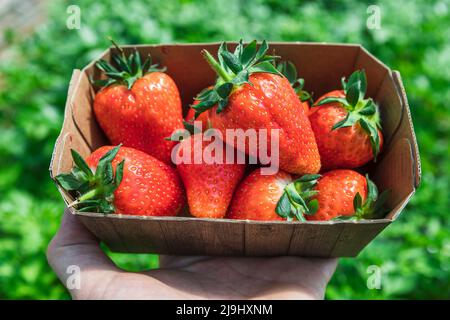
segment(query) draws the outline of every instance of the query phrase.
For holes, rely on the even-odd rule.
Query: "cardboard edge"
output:
[[[406,195],[402,201],[390,211],[395,213],[391,216],[392,221],[394,221],[398,218],[403,211],[406,206],[416,191],[416,186],[415,165],[415,158],[414,158],[412,145],[410,140],[406,138],[402,138],[402,139],[397,142],[397,143],[401,143],[401,141],[405,141],[407,144],[409,148],[409,154],[411,161],[411,169],[413,173],[413,184],[411,187],[412,189],[410,193]]]
[[[408,121],[413,141],[409,141],[412,147],[412,153],[414,165],[413,167],[415,180],[415,189],[420,185],[422,173],[421,167],[421,163],[419,149],[413,123],[409,105],[406,94],[405,88],[404,88],[400,72],[394,69],[392,72],[393,79],[402,104],[403,112],[403,117],[406,110],[406,114],[408,118]]]
[[[64,118],[61,130],[55,142],[54,148],[52,154],[49,166],[49,171],[51,179],[54,180],[53,172],[57,159],[59,165],[59,161],[58,157],[61,153],[64,147],[64,141],[68,127],[71,115],[71,105],[73,98],[74,94],[74,90],[80,79],[81,73],[80,69],[74,69],[70,80],[68,90],[66,102],[65,107]]]
[[[344,225],[328,257],[340,258],[338,257],[357,257],[367,246],[370,242],[388,226],[393,222],[391,221],[387,221],[383,218],[384,222],[376,225],[370,226],[366,226],[369,228],[364,230],[360,230],[359,229],[359,233],[353,232],[356,230],[351,230],[352,225]],[[347,243],[353,243],[353,247],[349,248]],[[360,233],[363,231],[365,233]]]
[[[110,219],[127,220],[148,220],[171,221],[177,221],[181,222],[192,221],[208,222],[227,223],[240,224],[240,223],[260,225],[262,224],[269,225],[288,225],[286,224],[295,225],[302,224],[317,225],[319,224],[324,225],[347,224],[377,224],[381,223],[392,222],[392,219],[382,218],[384,219],[377,219],[354,221],[348,221],[344,220],[340,221],[267,221],[245,220],[226,219],[224,218],[219,219],[215,218],[199,218],[186,216],[144,216],[134,215],[112,214],[107,214],[88,212],[79,212],[74,209],[74,214],[89,217],[96,217],[94,218],[102,217]]]
[[[70,108],[70,115],[72,118],[74,125],[85,143],[88,145],[91,150],[93,150],[93,146],[90,144],[89,140],[85,135],[80,124],[80,121],[76,114],[77,110],[74,105],[75,104],[71,103]],[[79,85],[84,77],[85,77],[89,83],[89,90],[93,90],[93,87],[91,83],[90,84],[89,76],[85,70],[85,68],[83,68],[80,73],[79,80],[78,78],[78,83]],[[73,92],[78,94],[78,91]]]
[[[169,43],[147,44],[130,44],[120,45],[121,48],[130,49],[144,47],[150,47],[155,48],[169,46],[177,47],[190,46],[219,46],[223,43],[215,41],[216,42],[201,42],[183,43],[177,42]],[[336,46],[343,47],[341,46],[350,47],[357,47],[361,49],[362,45],[357,43],[348,43],[326,42],[314,42],[292,41],[283,42],[277,41],[266,41],[270,45],[278,45],[282,46],[287,45],[292,45],[315,46]],[[227,44],[236,45],[240,42],[236,41],[226,41]],[[108,51],[112,49],[115,50],[115,46],[111,46],[106,50]],[[244,45],[250,43],[244,41]],[[259,45],[262,41],[257,41]]]

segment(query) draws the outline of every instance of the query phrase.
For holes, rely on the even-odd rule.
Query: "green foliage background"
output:
[[[246,39],[320,41],[361,43],[390,67],[401,71],[408,94],[422,158],[423,180],[421,187],[399,220],[385,231],[356,259],[342,259],[327,291],[327,298],[383,299],[388,298],[450,298],[450,226],[448,217],[450,196],[450,151],[449,142],[450,120],[450,6],[449,0],[433,1],[378,1],[381,11],[381,30],[367,30],[366,25],[368,3],[353,0],[339,1],[250,0],[206,1],[180,0],[166,1],[85,0],[81,1],[49,1],[48,21],[26,39],[11,31],[5,32],[10,44],[10,57],[0,62],[0,299],[29,298],[70,298],[47,265],[45,254],[47,244],[57,229],[63,209],[63,203],[48,176],[48,166],[53,145],[60,128],[68,83],[73,68],[81,68],[109,45],[107,35],[122,43],[196,42]],[[121,267],[134,270],[157,265],[157,256],[112,254],[113,258]],[[369,265],[381,266],[383,273],[381,290],[369,290],[366,285]],[[66,29],[67,7],[75,3],[81,8],[81,30]]]

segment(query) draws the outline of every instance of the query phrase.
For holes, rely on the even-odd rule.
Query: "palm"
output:
[[[327,284],[336,266],[336,259],[310,259],[294,257],[262,258],[206,257],[189,257],[161,256],[160,269],[137,273],[126,272],[119,269],[104,254],[100,248],[97,241],[71,214],[66,212],[60,230],[50,244],[48,252],[49,262],[64,284],[69,274],[65,273],[69,265],[79,265],[81,272],[81,288],[69,290],[73,297],[83,299],[307,299],[322,298]]]

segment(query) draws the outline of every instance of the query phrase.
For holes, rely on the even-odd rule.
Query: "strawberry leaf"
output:
[[[73,149],[71,149],[71,154],[74,162],[77,167],[82,171],[89,177],[92,177],[93,175],[93,174],[91,170],[85,161],[79,153]]]
[[[73,192],[77,195],[77,199],[74,203],[79,211],[88,212],[100,212],[109,213],[114,212],[114,196],[113,192],[117,189],[121,182],[123,177],[124,159],[117,166],[114,174],[112,163],[118,152],[121,145],[117,145],[102,156],[97,165],[95,176],[87,165],[85,161],[75,150],[71,150],[75,166],[72,168],[71,172],[58,175],[55,178],[63,189]]]
[[[96,67],[105,73],[108,78],[107,80],[101,80],[91,81],[94,85],[104,87],[108,86],[115,83],[125,84],[129,90],[134,84],[136,80],[148,73],[157,71],[164,72],[166,68],[158,68],[158,64],[152,64],[151,57],[149,54],[143,64],[139,52],[136,50],[127,57],[122,49],[111,39],[112,43],[119,54],[112,54],[112,60],[116,67],[104,60],[100,60],[95,63]]]
[[[228,103],[228,96],[237,88],[247,83],[251,85],[249,78],[252,73],[259,73],[263,72],[277,74],[281,75],[277,69],[273,66],[273,62],[276,57],[274,56],[265,55],[268,49],[267,43],[264,40],[257,51],[257,44],[255,40],[244,46],[243,41],[240,40],[233,53],[229,51],[225,42],[220,45],[217,55],[218,61],[206,50],[202,50],[202,54],[210,66],[218,74],[218,79],[214,88],[200,94],[196,98],[201,102],[194,107],[197,117],[203,112],[217,105],[217,113],[222,112]]]
[[[345,98],[335,97],[327,97],[323,99],[314,104],[314,106],[320,106],[331,103],[339,103],[345,106],[346,105],[348,105],[348,103],[346,99]]]
[[[360,98],[360,88],[361,83],[359,81],[352,84],[348,87],[347,86],[346,99],[351,106],[356,106]]]
[[[63,189],[68,190],[77,190],[82,184],[82,182],[77,179],[73,174],[69,173],[70,174],[61,174],[55,177],[57,181],[61,186]]]
[[[243,69],[242,65],[239,60],[236,56],[227,51],[223,52],[221,52],[221,56],[222,56],[224,62],[227,66],[233,73],[237,74]]]
[[[349,112],[343,120],[335,124],[332,128],[332,130],[335,130],[340,128],[349,127],[353,126],[358,120],[358,119],[354,114]]]
[[[370,139],[372,150],[374,157],[374,161],[376,161],[376,159],[379,153],[380,149],[380,139],[378,133],[378,129],[372,124],[362,117],[360,120],[359,118],[359,123],[364,131],[367,133]]]
[[[367,187],[367,199],[363,202],[361,195],[357,193],[353,201],[355,212],[354,216],[356,220],[365,219],[375,219],[382,218],[386,215],[388,211],[385,207],[385,203],[389,195],[389,190],[386,190],[379,195],[376,185],[370,180],[368,175],[366,175]]]
[[[318,211],[318,201],[314,198],[317,193],[314,189],[320,176],[321,175],[305,175],[292,182],[285,187],[283,194],[277,203],[276,212],[278,214],[283,218],[290,220],[295,218],[300,221],[305,221],[304,215],[313,214]]]
[[[243,50],[242,54],[240,57],[240,61],[244,68],[248,66],[252,62],[256,55],[257,42],[258,41],[254,40],[246,46]]]
[[[279,201],[278,202],[275,210],[277,214],[284,218],[287,218],[291,211],[291,204],[288,195],[285,193],[283,193],[283,194]]]

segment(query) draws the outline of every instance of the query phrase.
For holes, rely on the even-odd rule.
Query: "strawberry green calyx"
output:
[[[218,104],[217,113],[221,113],[228,103],[228,98],[234,90],[247,83],[252,84],[249,80],[250,75],[254,73],[271,73],[283,76],[274,66],[273,61],[278,57],[267,55],[268,45],[266,41],[262,42],[258,49],[256,39],[245,46],[241,40],[232,54],[228,49],[224,41],[218,49],[218,61],[206,50],[201,50],[205,59],[218,76],[215,87],[203,90],[195,99],[201,102],[191,107],[195,109],[195,119],[203,112]]]
[[[305,82],[303,78],[297,78],[298,76],[297,70],[294,64],[290,61],[281,61],[277,66],[277,70],[281,72],[286,78],[290,83],[299,98],[303,102],[309,101],[307,102],[313,103],[312,98],[312,94],[304,90],[303,89]]]
[[[356,221],[364,219],[379,219],[384,217],[389,211],[385,206],[386,201],[390,191],[386,190],[379,195],[376,185],[370,180],[368,175],[366,175],[367,185],[367,197],[364,203],[361,196],[358,192],[355,196],[353,202],[353,206],[356,213],[352,216],[338,216],[332,220],[354,220]]]
[[[139,52],[136,50],[127,57],[122,49],[111,39],[110,39],[112,43],[119,52],[119,54],[112,55],[114,65],[104,60],[100,60],[96,62],[96,67],[103,71],[108,78],[109,79],[94,81],[94,84],[100,86],[105,87],[115,83],[126,84],[128,89],[131,89],[136,80],[151,72],[159,71],[163,72],[166,68],[158,68],[158,64],[152,64],[150,53],[144,62],[142,62]]]
[[[314,188],[321,175],[317,174],[311,175],[312,174],[307,174],[291,183],[286,186],[282,195],[278,202],[275,210],[278,215],[290,221],[296,218],[300,221],[305,221],[304,215],[312,215],[316,213],[318,209],[318,201],[313,197],[318,193]]]
[[[117,166],[114,174],[112,165],[112,161],[117,154],[121,145],[119,145],[104,154],[98,163],[95,173],[91,170],[83,158],[73,148],[71,151],[73,159],[75,165],[69,174],[61,174],[55,177],[56,180],[62,188],[68,191],[76,192],[77,198],[70,206],[77,206],[78,211],[83,212],[115,213],[114,200],[114,192],[118,187],[122,181],[123,175],[124,159]]]
[[[345,119],[335,124],[332,129],[335,130],[341,128],[354,126],[357,122],[370,138],[370,140],[375,161],[380,151],[380,138],[377,130],[381,130],[380,117],[378,105],[370,98],[366,99],[364,98],[367,90],[367,78],[364,70],[356,70],[349,78],[347,82],[344,76],[341,81],[345,94],[345,98],[335,97],[327,97],[315,104],[314,106],[319,106],[330,103],[340,103],[348,112]]]

